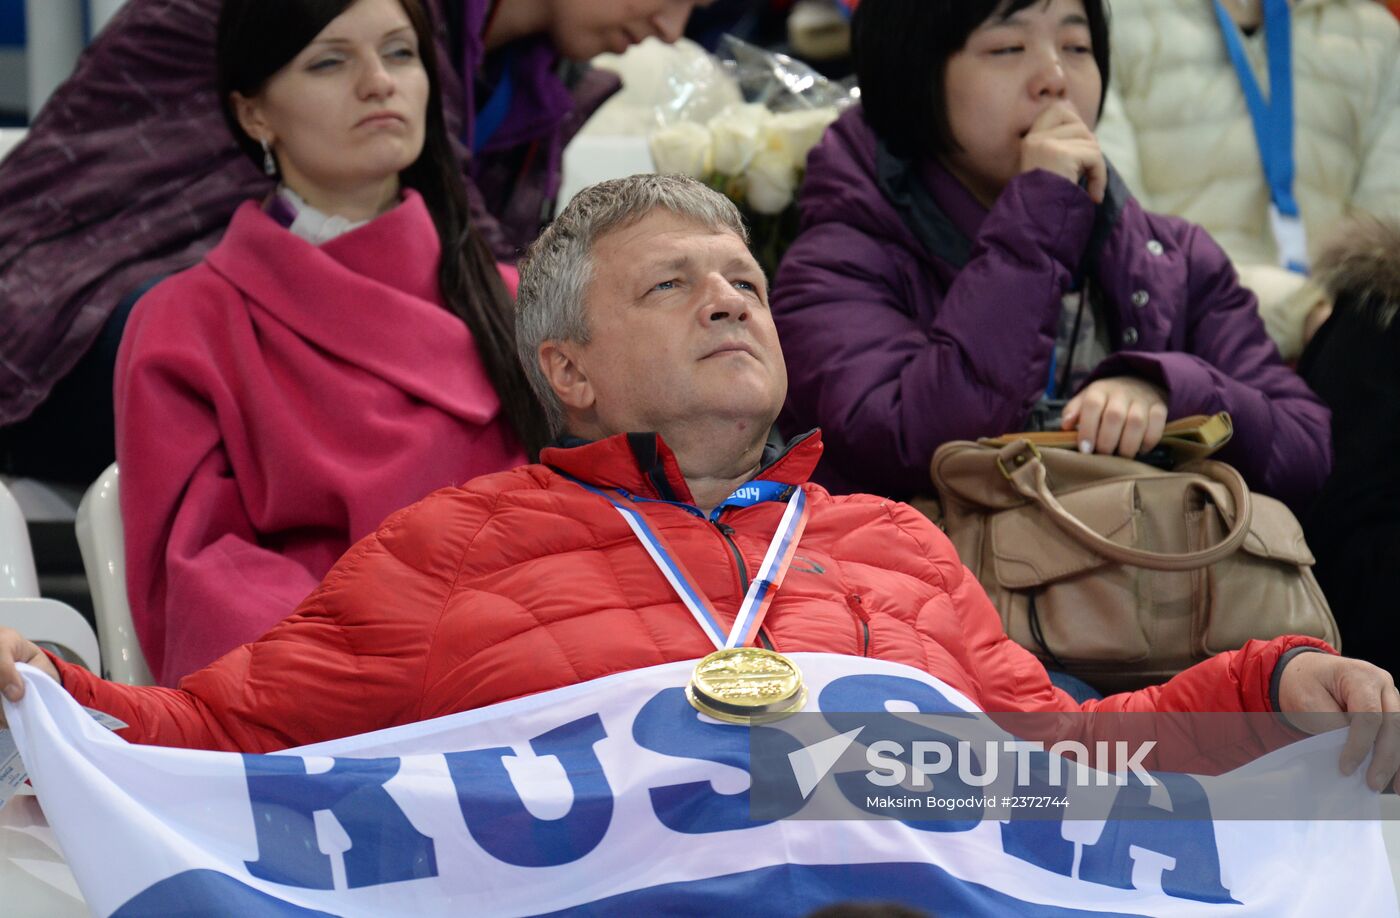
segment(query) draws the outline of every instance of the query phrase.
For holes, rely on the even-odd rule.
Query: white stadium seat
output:
[[[47,598],[8,598],[0,598],[0,625],[13,628],[31,640],[46,646],[68,660],[77,662],[94,673],[101,673],[101,658],[98,640],[91,627],[79,612],[61,601]]]
[[[126,589],[124,539],[119,503],[117,464],[112,464],[90,487],[78,507],[76,522],[77,537],[96,613],[98,637],[106,667],[105,676],[113,681],[135,685],[148,685],[154,683],[135,633]]]
[[[18,504],[6,486],[0,483],[0,626],[14,628],[30,639],[56,648],[61,655],[79,662],[94,672],[102,671],[98,641],[87,621],[73,608],[57,600],[40,598],[34,561],[25,520]]]
[[[39,595],[38,580],[25,517],[18,503],[6,485],[0,482],[0,598],[33,598]]]

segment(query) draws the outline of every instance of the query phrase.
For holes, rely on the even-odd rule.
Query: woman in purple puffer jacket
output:
[[[1237,434],[1219,457],[1235,465],[1255,488],[1299,508],[1318,490],[1330,470],[1329,411],[1280,359],[1261,322],[1253,295],[1241,286],[1224,253],[1199,226],[1143,211],[1106,163],[1093,134],[1108,75],[1107,10],[1100,0],[865,0],[857,10],[853,41],[864,104],[838,121],[811,155],[801,199],[803,230],[777,273],[773,305],[789,366],[790,392],[781,424],[787,434],[821,425],[828,454],[818,478],[835,491],[865,491],[906,498],[930,492],[929,462],[941,443],[1041,426],[1077,430],[1082,450],[1131,456],[1153,448],[1169,418],[1229,411]]]

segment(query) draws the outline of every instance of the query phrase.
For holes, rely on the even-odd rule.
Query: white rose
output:
[[[691,122],[680,122],[655,131],[650,137],[650,148],[655,168],[658,173],[678,173],[702,180],[713,170],[712,139],[709,131],[704,126]]]
[[[771,116],[764,106],[756,104],[729,107],[709,121],[709,127],[714,143],[714,167],[718,173],[726,175],[738,175],[743,173],[764,140],[764,127]]]
[[[805,168],[808,153],[821,139],[825,130],[837,117],[837,111],[830,106],[816,109],[786,112],[774,115],[768,122],[766,128],[766,148],[785,156],[796,168]]]
[[[766,149],[758,152],[752,160],[746,173],[747,190],[746,194],[748,204],[755,213],[772,215],[780,213],[792,202],[796,188],[798,175],[797,169],[785,154]]]

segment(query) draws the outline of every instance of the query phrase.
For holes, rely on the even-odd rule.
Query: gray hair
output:
[[[517,352],[529,380],[546,413],[553,436],[565,431],[565,410],[539,365],[538,349],[546,341],[571,341],[586,345],[590,339],[584,299],[594,274],[592,250],[597,240],[608,233],[631,226],[660,207],[716,232],[732,231],[747,244],[750,236],[736,207],[727,197],[698,181],[682,175],[643,174],[600,182],[579,192],[530,248],[519,265],[520,278],[516,309]]]

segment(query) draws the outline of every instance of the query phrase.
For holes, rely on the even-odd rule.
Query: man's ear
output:
[[[575,342],[547,340],[538,345],[537,357],[541,371],[564,406],[577,412],[585,412],[592,408],[596,400],[595,392],[587,374],[578,359],[579,346]]]
[[[270,143],[276,139],[267,123],[259,99],[247,97],[234,91],[230,96],[234,112],[243,131],[256,142],[268,141]]]

